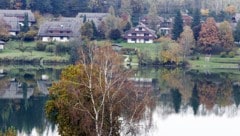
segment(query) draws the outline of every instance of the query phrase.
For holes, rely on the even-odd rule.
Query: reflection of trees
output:
[[[200,102],[199,101],[199,96],[197,86],[195,83],[193,90],[191,100],[191,105],[193,109],[194,113],[194,115],[196,115],[199,107]]]
[[[200,84],[199,82],[200,86],[198,86],[199,92],[200,103],[204,104],[208,110],[211,110],[213,107],[214,106],[217,94],[218,86],[217,88],[216,84],[214,84],[211,82],[200,82]]]
[[[25,100],[0,100],[0,111],[1,115],[0,122],[0,128],[4,129],[9,127],[12,126],[17,130],[21,132],[23,132],[22,131],[27,133],[30,134],[33,128],[37,128],[40,132],[40,129],[42,133],[46,126],[46,122],[44,114],[44,107],[43,109],[46,99],[47,98],[31,98],[28,100],[29,106],[28,108],[25,108]]]
[[[228,79],[225,80],[225,81],[218,85],[217,96],[216,100],[216,104],[218,104],[220,106],[228,106],[232,104],[232,84],[230,80]]]
[[[172,97],[173,105],[176,113],[179,113],[179,110],[181,106],[182,96],[179,92],[179,90],[177,89],[171,89],[171,93]]]
[[[187,75],[185,72],[185,71],[178,69],[163,69],[161,72],[161,78],[162,84],[168,85],[167,86],[167,88],[177,88],[181,94],[184,103],[188,103],[189,99],[191,96],[192,91],[191,91],[193,87],[193,83],[192,83],[190,75]]]
[[[234,84],[236,85],[233,85],[232,89],[233,87],[232,91],[234,100],[237,107],[239,106],[240,102],[240,85]]]

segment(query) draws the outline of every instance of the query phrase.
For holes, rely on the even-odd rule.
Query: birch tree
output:
[[[117,53],[113,52],[111,46],[99,47],[92,45],[79,51],[81,57],[78,65],[70,67],[63,71],[60,81],[52,86],[50,90],[50,99],[47,104],[46,108],[46,112],[49,118],[55,121],[59,124],[59,131],[62,136],[73,135],[105,136],[111,136],[120,135],[120,130],[122,122],[120,120],[121,116],[124,120],[125,125],[133,124],[145,111],[145,105],[149,103],[148,90],[143,91],[139,88],[134,87],[134,84],[128,80],[129,75],[132,73],[121,68],[121,58]]]

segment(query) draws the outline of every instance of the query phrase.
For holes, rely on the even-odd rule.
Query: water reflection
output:
[[[48,136],[57,135],[56,129],[55,125],[46,120],[44,112],[44,106],[48,98],[47,95],[48,94],[47,89],[51,84],[51,82],[57,80],[60,73],[62,69],[56,69],[48,68],[50,69],[35,68],[31,69],[19,68],[14,68],[7,70],[2,70],[0,78],[0,130],[4,131],[5,130],[10,127],[14,127],[18,131],[18,135],[44,135]],[[44,74],[49,75],[51,78],[47,81],[43,81],[40,77]]]
[[[192,126],[193,130],[198,128],[203,128],[204,131],[209,131],[206,126],[210,128],[209,124],[217,126],[220,128],[224,126],[233,124],[240,120],[239,112],[240,96],[240,76],[239,71],[219,71],[209,72],[193,71],[178,69],[165,69],[143,68],[134,69],[135,76],[148,79],[152,79],[152,84],[150,83],[145,84],[144,87],[153,89],[152,95],[155,97],[156,103],[147,109],[147,113],[143,116],[146,116],[146,120],[143,119],[140,123],[147,126],[151,126],[151,129],[142,129],[139,131],[139,135],[143,135],[156,136],[161,134],[164,135],[171,135],[173,129],[181,131],[188,129],[186,128],[179,129],[183,126]],[[47,121],[44,114],[44,105],[47,99],[47,89],[50,85],[52,81],[59,79],[61,69],[46,68],[48,69],[40,68],[27,69],[25,68],[11,68],[0,70],[0,128],[3,130],[11,126],[15,127],[18,131],[20,135],[44,135],[53,136],[57,135],[56,126]],[[42,75],[49,75],[49,80],[47,81],[41,80]]]
[[[240,76],[239,71],[230,70],[227,72],[209,72],[207,73],[199,71],[193,71],[177,69],[151,69],[151,70],[143,68],[136,72],[137,76],[151,77],[158,81],[157,84],[153,83],[155,90],[155,95],[157,103],[152,116],[153,121],[152,126],[149,130],[145,130],[139,131],[139,135],[149,136],[164,135],[174,136],[177,135],[193,135],[189,132],[190,128],[194,128],[196,132],[200,129],[205,132],[198,134],[202,134],[208,135],[214,131],[216,131],[214,135],[223,135],[226,129],[220,129],[223,128],[228,128],[232,131],[234,135],[238,134],[234,127],[230,128],[226,125],[240,125],[233,119],[240,120],[240,110],[238,107],[240,103]],[[143,119],[141,123],[145,122],[147,121]],[[145,74],[147,70],[149,74]],[[205,133],[206,130],[210,133]]]

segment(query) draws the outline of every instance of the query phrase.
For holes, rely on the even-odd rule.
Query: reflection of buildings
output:
[[[38,81],[37,82],[38,88],[41,94],[48,95],[49,94],[48,87],[52,86],[51,85],[51,82],[47,81],[40,80]]]
[[[10,82],[10,86],[7,89],[3,90],[0,91],[0,99],[27,99],[25,98],[29,99],[33,94],[34,90],[33,88],[27,88],[26,92],[24,92],[24,91],[20,84],[18,83],[20,82]]]

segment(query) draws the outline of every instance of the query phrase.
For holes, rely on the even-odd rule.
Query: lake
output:
[[[187,70],[179,69],[147,68],[133,68],[136,77],[152,79],[151,88],[152,88],[151,93],[155,102],[154,106],[149,107],[148,111],[142,120],[138,123],[139,129],[136,133],[136,135],[145,136],[159,136],[157,135],[170,136],[183,135],[188,136],[193,135],[197,136],[208,135],[226,135],[233,136],[238,134],[238,127],[240,123],[239,109],[240,99],[240,72],[237,70],[214,69],[216,70]],[[4,67],[3,65],[0,69],[0,128],[3,130],[12,126],[18,131],[18,135],[49,136],[54,136],[58,135],[57,130],[57,126],[47,120],[44,114],[44,105],[48,98],[47,95],[46,90],[51,84],[51,82],[58,81],[62,68],[55,67],[51,68],[35,67]],[[50,78],[46,81],[41,80],[43,75],[46,75]]]

